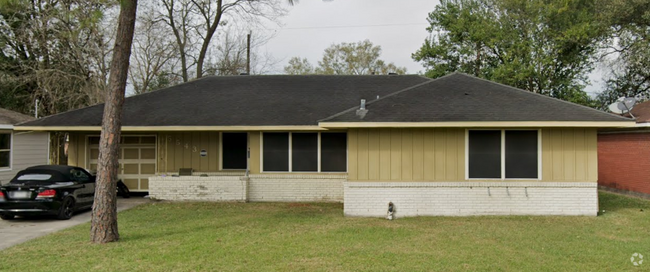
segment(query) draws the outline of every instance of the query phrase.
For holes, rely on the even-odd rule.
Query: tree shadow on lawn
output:
[[[644,199],[612,193],[609,192],[599,191],[599,204],[600,212],[605,211],[618,211],[627,209],[631,209],[641,211],[650,211],[650,201]]]

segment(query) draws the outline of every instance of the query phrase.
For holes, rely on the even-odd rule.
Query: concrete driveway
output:
[[[91,210],[76,213],[70,220],[59,220],[48,217],[18,218],[11,220],[0,220],[0,250],[2,250],[18,244],[23,243],[32,239],[90,221],[91,217]],[[124,210],[129,209],[141,204],[147,203],[151,201],[147,198],[137,197],[133,197],[126,199],[118,198],[118,212]]]

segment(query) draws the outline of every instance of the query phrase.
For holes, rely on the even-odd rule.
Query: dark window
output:
[[[289,133],[263,133],[263,171],[289,171]]]
[[[90,136],[88,140],[91,145],[99,144],[100,140],[100,137],[98,136]]]
[[[11,142],[11,134],[0,134],[0,168],[10,167]]]
[[[347,133],[321,133],[321,172],[343,172],[347,171]]]
[[[291,148],[292,156],[292,171],[303,172],[314,172],[318,171],[318,133],[292,133],[292,144]]]
[[[468,131],[468,150],[469,156],[468,160],[469,174],[469,178],[501,178],[501,131],[481,130]]]
[[[505,166],[506,178],[520,178],[533,179],[538,178],[538,131],[530,130],[525,131],[507,130],[505,133]]]
[[[247,141],[248,143],[247,133],[222,133],[222,169],[247,169]]]

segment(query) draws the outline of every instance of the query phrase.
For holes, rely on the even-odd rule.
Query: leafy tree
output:
[[[315,72],[314,68],[309,62],[306,58],[305,58],[294,57],[289,60],[288,65],[284,67],[284,70],[286,74],[295,75],[303,75],[314,74]]]
[[[36,99],[40,100],[39,115],[48,115],[96,103],[103,99],[102,91],[106,81],[103,57],[108,54],[105,33],[102,29],[104,21],[104,11],[112,5],[102,0],[73,0],[65,1],[47,0],[37,1],[15,0],[0,1],[0,99],[0,106],[29,114]]]
[[[382,74],[395,73],[402,74],[406,73],[406,68],[398,67],[393,63],[387,63],[379,58],[381,54],[381,47],[373,45],[368,39],[357,43],[348,43],[334,44],[325,49],[322,59],[318,62],[318,66],[314,69],[307,59],[302,59],[295,57],[290,60],[288,65],[284,69],[287,74],[310,74],[341,75],[361,75]]]
[[[603,1],[604,11],[602,19],[608,27],[608,39],[603,57],[611,57],[616,58],[611,63],[611,75],[606,82],[606,90],[597,96],[601,107],[605,107],[620,97],[636,97],[642,99],[650,99],[650,1],[644,0],[609,0]]]
[[[429,15],[428,20],[431,25],[427,29],[432,35],[412,57],[427,68],[426,75],[435,78],[454,71],[459,71],[538,93],[583,104],[590,104],[591,100],[583,90],[587,82],[586,74],[591,71],[594,63],[593,56],[597,49],[596,43],[602,36],[600,25],[596,21],[597,7],[594,0],[560,0],[538,1],[516,0],[443,0]]]

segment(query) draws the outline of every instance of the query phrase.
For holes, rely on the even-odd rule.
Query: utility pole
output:
[[[248,35],[247,33],[247,55],[246,72],[249,76],[250,74],[250,53],[251,39],[251,35],[252,31],[250,31]]]

